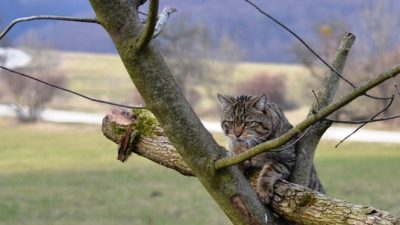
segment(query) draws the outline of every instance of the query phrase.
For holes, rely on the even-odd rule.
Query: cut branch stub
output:
[[[175,170],[186,176],[193,176],[193,175],[190,169],[184,162],[181,156],[176,151],[163,131],[161,127],[154,123],[155,119],[148,110],[136,110],[136,115],[123,111],[115,110],[104,117],[102,128],[103,134],[109,139],[118,144],[122,144],[120,143],[129,127],[132,127],[133,132],[137,131],[137,134],[140,135],[135,143],[129,143],[130,151],[153,161],[164,166]]]

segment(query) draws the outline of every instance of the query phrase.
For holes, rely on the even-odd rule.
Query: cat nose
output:
[[[233,131],[233,132],[236,137],[237,138],[238,138],[242,135],[243,131],[243,125],[239,126],[235,126],[234,130]]]

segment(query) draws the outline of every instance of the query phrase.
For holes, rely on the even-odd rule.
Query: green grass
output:
[[[400,145],[367,143],[345,143],[345,144],[337,149],[333,148],[336,143],[323,143],[318,150],[316,157],[316,165],[321,178],[327,189],[328,195],[339,198],[373,206],[400,215],[400,206],[398,203],[400,199],[400,166]]]
[[[231,224],[226,217],[195,178],[184,177],[173,171],[136,156],[131,157],[126,164],[122,164],[116,160],[116,146],[103,137],[98,127],[75,125],[64,126],[46,124],[23,126],[0,120],[0,223],[9,225],[34,224],[133,224],[137,225],[146,224],[174,225]],[[328,191],[329,195],[355,202],[372,205],[400,215],[400,209],[397,203],[400,198],[400,180],[400,152],[399,145],[347,143],[335,151],[333,143],[323,143],[316,156],[316,163],[320,175]],[[222,135],[217,135],[219,141]]]
[[[137,156],[131,157],[127,163],[123,164],[116,160],[116,145],[110,142],[102,136],[98,127],[74,126],[65,126],[59,127],[51,125],[15,126],[11,124],[4,125],[0,124],[0,224],[128,224],[225,224],[230,224],[225,216],[196,179],[182,176],[171,170],[164,168]]]

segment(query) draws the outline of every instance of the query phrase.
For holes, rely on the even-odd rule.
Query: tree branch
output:
[[[275,23],[285,30],[287,31],[298,40],[301,44],[307,48],[309,52],[310,52],[317,58],[328,68],[353,88],[356,89],[357,87],[351,82],[347,79],[339,72],[333,67],[331,66],[315,51],[298,35],[288,27],[272,16],[270,15],[259,7],[254,3],[249,0],[243,0],[246,2],[256,9],[258,11],[263,15],[270,19]],[[364,93],[364,95],[372,99],[379,100],[388,100],[391,98],[389,97],[380,97],[372,96],[366,93]]]
[[[360,86],[347,95],[343,97],[336,102],[329,105],[323,108],[318,112],[313,115],[308,117],[280,137],[267,142],[263,143],[235,156],[220,159],[215,162],[215,169],[219,169],[234,165],[244,161],[256,155],[269,150],[279,147],[283,145],[307,129],[307,128],[323,119],[342,107],[346,105],[358,97],[364,94],[369,90],[373,88],[387,80],[394,77],[400,73],[400,65],[397,65],[389,70],[380,74],[376,78],[369,81]]]
[[[226,153],[215,141],[212,136],[204,127],[183,94],[182,90],[176,82],[156,46],[151,43],[141,52],[131,51],[132,40],[138,40],[142,27],[136,7],[138,0],[127,1],[123,0],[89,0],[98,19],[111,37],[126,68],[129,75],[146,103],[146,108],[152,112],[175,148],[190,169],[224,212],[235,225],[255,224],[260,225],[274,225],[276,220],[269,211],[260,201],[256,193],[240,171],[238,167],[232,167],[214,172],[213,162],[217,159],[223,157]],[[269,219],[265,221],[266,213]]]
[[[327,122],[323,122],[321,123],[317,123],[310,127],[310,132],[300,141],[296,147],[296,154],[297,158],[294,170],[290,180],[292,182],[304,186],[308,186],[315,151],[320,140],[326,130],[330,127],[331,123]],[[340,77],[338,76],[331,69],[326,75],[322,83],[321,87],[315,95],[315,100],[309,112],[308,117],[312,116],[322,108],[327,106],[332,102],[339,84]],[[355,36],[348,32],[343,38],[335,55],[332,65],[333,68],[340,73],[342,73],[350,50],[355,40]]]
[[[362,124],[356,129],[351,133],[348,135],[343,139],[336,145],[335,144],[335,148],[336,148],[342,143],[354,134],[363,127],[370,122],[366,122]],[[394,94],[391,98],[391,100],[387,106],[385,106],[385,108],[381,110],[373,116],[372,116],[370,120],[372,120],[374,119],[387,110],[392,104],[394,100]]]
[[[361,124],[374,122],[378,122],[390,120],[400,118],[400,115],[395,115],[397,116],[392,116],[381,118],[376,119],[360,120],[350,121],[352,120],[340,120],[328,119],[323,119],[326,121],[334,123],[351,124]]]
[[[134,46],[134,51],[139,52],[145,48],[149,44],[153,37],[157,21],[157,16],[159,4],[159,0],[151,0],[148,12],[147,20],[145,26],[145,28],[139,39],[137,41]]]
[[[274,188],[274,195],[272,199],[271,206],[274,211],[286,219],[296,222],[296,224],[363,224],[375,224],[396,225],[400,223],[400,219],[386,212],[366,206],[357,205],[323,195],[301,186],[283,181],[276,181]],[[189,168],[165,135],[161,127],[157,124],[151,128],[151,136],[149,133],[148,127],[143,125],[139,120],[147,120],[143,117],[139,119],[131,114],[126,112],[114,111],[106,116],[103,120],[103,124],[102,129],[105,136],[116,143],[120,143],[123,136],[129,126],[138,133],[147,134],[139,138],[129,146],[133,152],[149,159],[157,163],[177,171],[184,175],[190,176],[194,176],[190,168]],[[252,186],[255,188],[259,170],[255,171],[247,177],[251,182]]]
[[[0,36],[0,40],[17,24],[23,22],[31,21],[36,20],[56,20],[67,21],[76,22],[93,23],[100,24],[100,23],[97,19],[89,18],[85,18],[67,17],[63,16],[43,15],[38,15],[40,16],[35,16],[19,18],[14,20],[1,32]]]
[[[157,23],[155,27],[155,30],[153,35],[153,39],[159,36],[164,28],[169,17],[169,15],[177,11],[176,9],[169,6],[165,6],[162,11],[161,13],[158,17]]]
[[[104,104],[121,107],[123,108],[136,109],[144,109],[145,107],[138,105],[134,106],[126,105],[108,101],[97,99],[69,89],[56,85],[40,79],[24,73],[20,72],[14,70],[0,65],[0,69],[8,72],[14,75],[17,75],[34,81],[65,92],[71,94],[75,95],[82,98],[87,99],[87,100],[99,103]]]

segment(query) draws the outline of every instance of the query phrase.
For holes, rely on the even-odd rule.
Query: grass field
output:
[[[121,164],[116,159],[116,146],[102,136],[99,127],[76,125],[57,125],[45,124],[21,126],[8,121],[0,121],[0,224],[4,225],[87,224],[132,224],[137,225],[146,224],[173,225],[230,224],[219,208],[211,199],[196,179],[182,176],[171,170],[164,168],[137,156],[133,156],[127,163]],[[398,203],[400,199],[400,162],[400,145],[346,143],[338,150],[333,149],[334,143],[323,143],[316,156],[316,163],[320,175],[328,191],[329,195],[359,203],[372,205],[400,215],[400,207]]]

